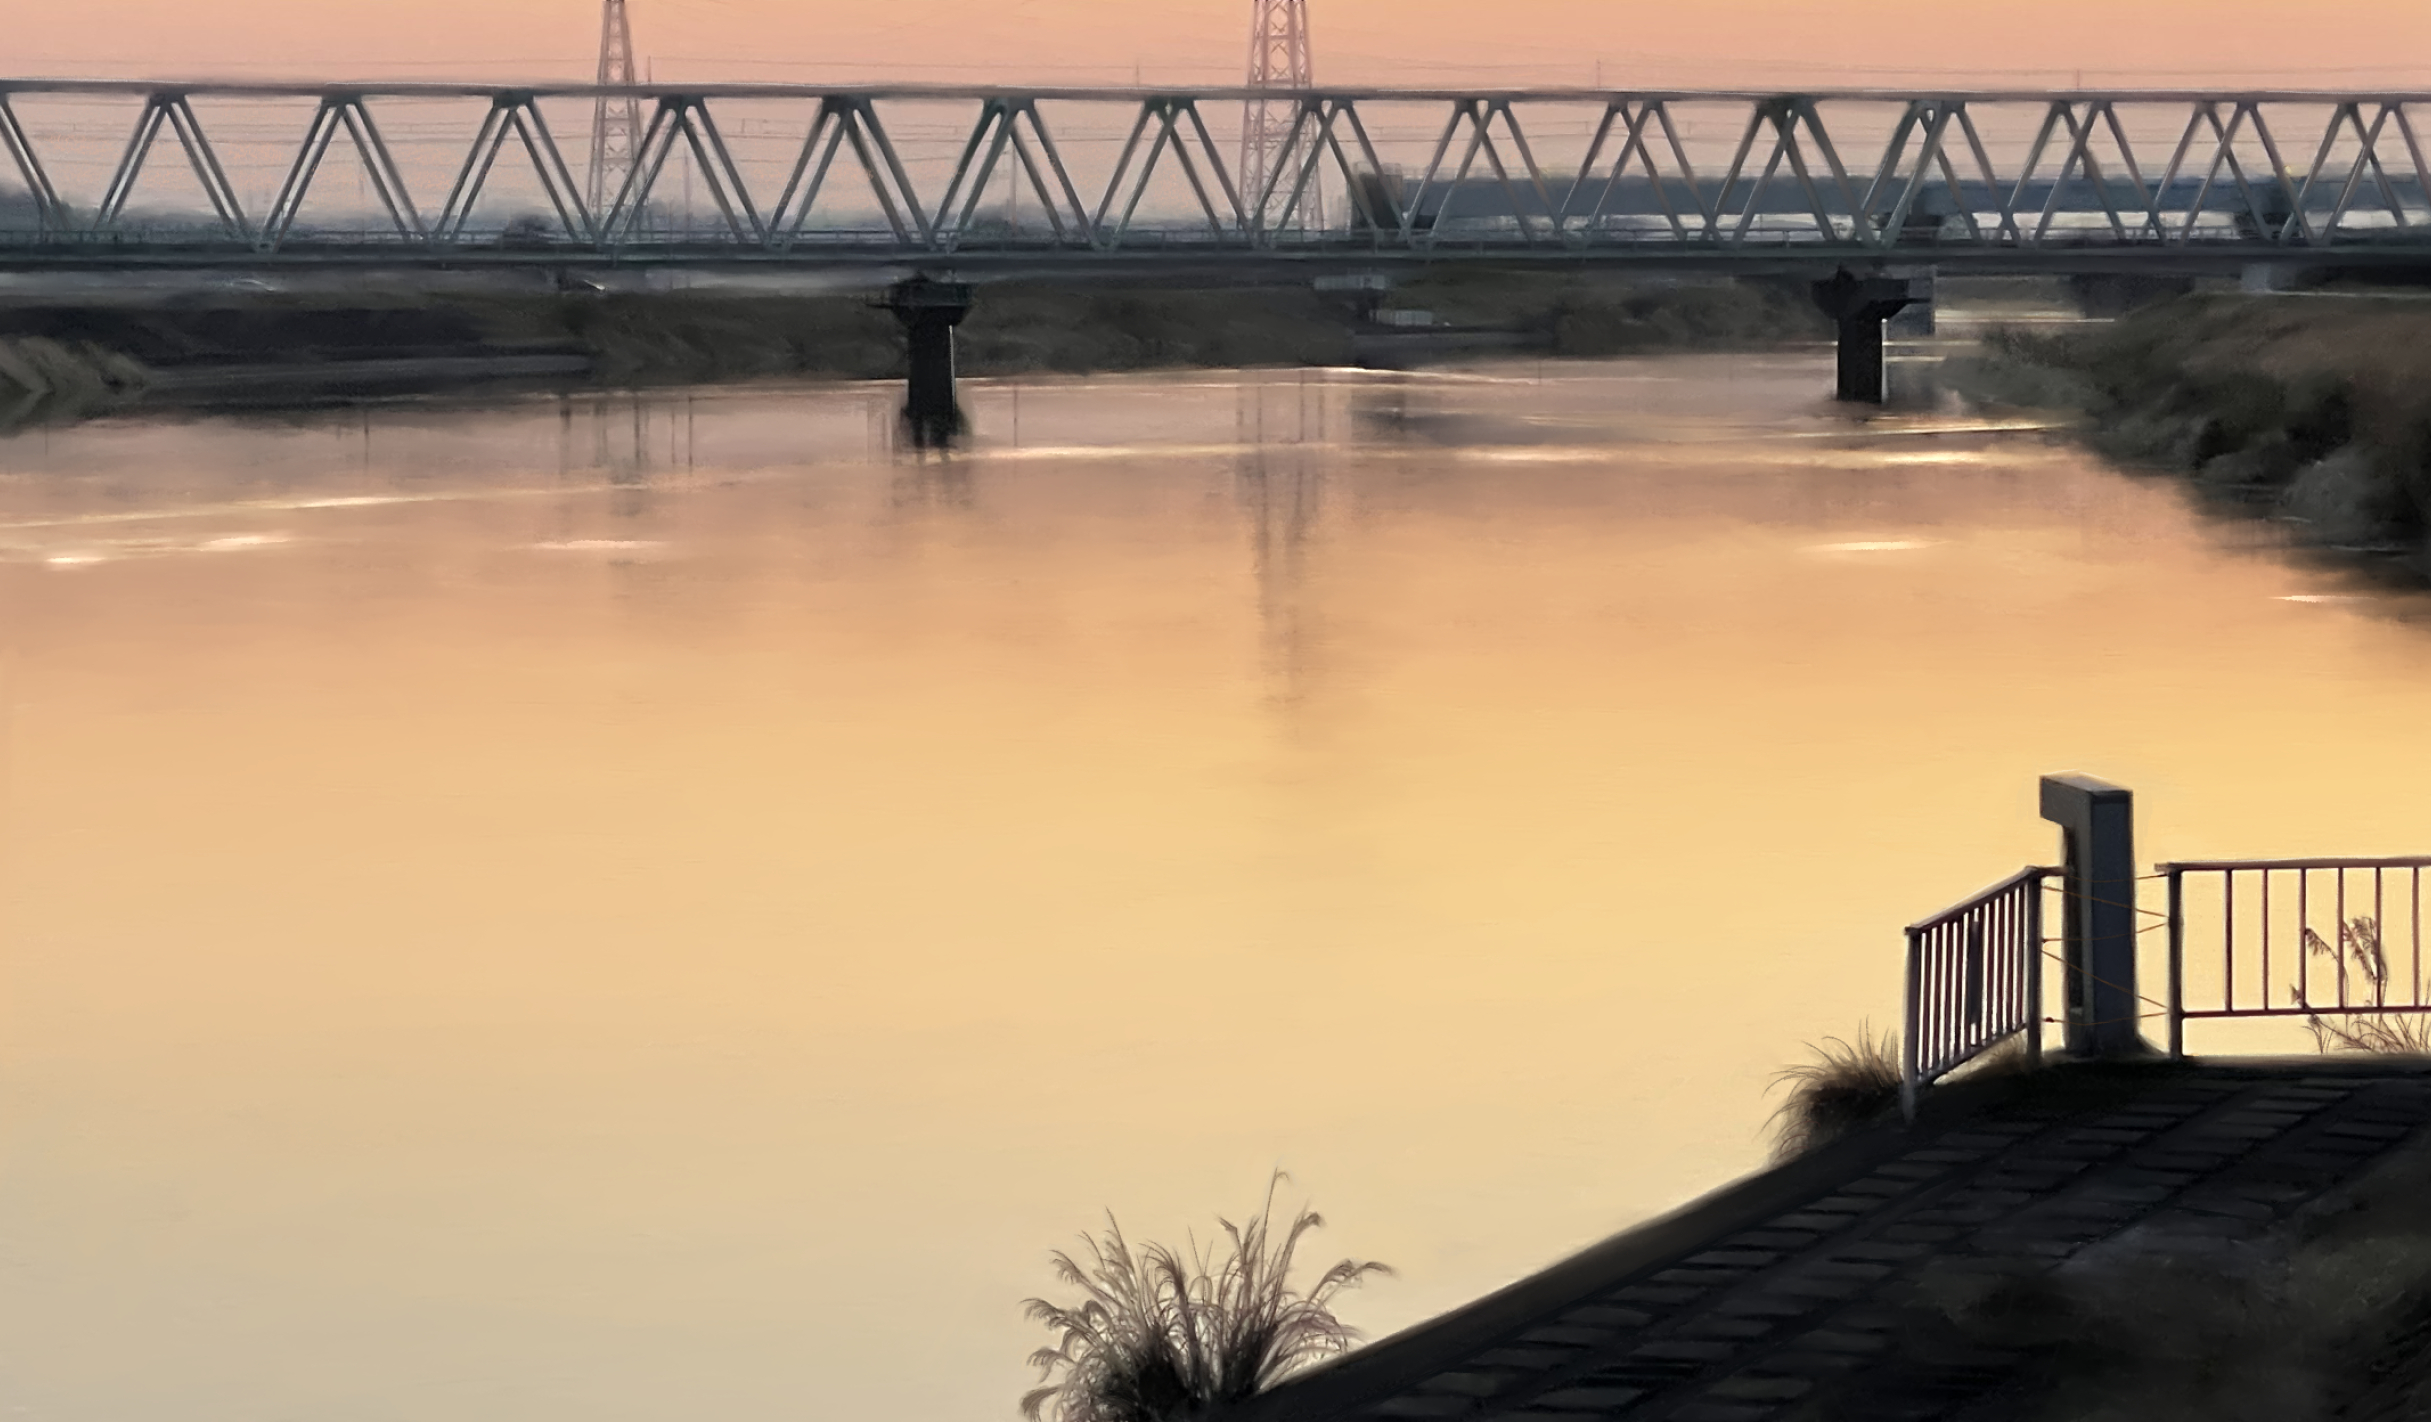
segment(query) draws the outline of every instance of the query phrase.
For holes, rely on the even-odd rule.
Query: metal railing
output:
[[[2184,1021],[2209,1018],[2301,1018],[2321,1038],[2331,1018],[2431,1013],[2423,970],[2423,874],[2431,857],[2172,862],[2156,866],[2167,884],[2169,977],[2167,1013],[2170,1055],[2184,1056]],[[2203,1006],[2188,1006],[2189,949],[2196,972],[2208,979],[2216,945],[2217,980],[2199,985]]]
[[[2042,1017],[2043,896],[2045,881],[2060,874],[2056,869],[2033,865],[1963,902],[1908,927],[1903,1033],[1902,1109],[1913,1120],[1920,1090],[2015,1034],[2024,1033],[2028,1056],[2039,1061]]]

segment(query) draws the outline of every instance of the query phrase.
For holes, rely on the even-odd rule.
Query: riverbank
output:
[[[2413,1416],[2427,1385],[2418,1356],[2431,1305],[2421,1189],[2431,1174],[2431,1085],[2419,1061],[2339,1056],[2114,1066],[2081,1064],[1947,1088],[1928,1098],[1916,1124],[1885,1123],[1737,1184],[1273,1390],[1233,1413],[1236,1422],[1308,1422],[1355,1414],[1457,1422],[1558,1413],[1584,1419],[1650,1414],[1796,1422],[1956,1416],[2065,1422],[2191,1418],[2316,1422]]]
[[[353,295],[220,289],[144,301],[22,300],[0,305],[0,426],[67,422],[137,406],[184,409],[298,404],[446,390],[672,386],[770,378],[883,379],[901,374],[903,353],[895,320],[861,293],[775,293],[710,289],[649,292],[376,291]],[[976,377],[1206,367],[1411,365],[1499,350],[1591,359],[1654,350],[1760,349],[1824,338],[1824,321],[1795,285],[1727,280],[1677,282],[1463,269],[1422,276],[1385,291],[1319,291],[1308,285],[1205,289],[1004,283],[985,287],[960,336],[961,368]]]
[[[2215,506],[2286,520],[2302,540],[2379,571],[2413,580],[2431,577],[2425,530],[2431,529],[2431,301],[2409,295],[2327,293],[2189,295],[2129,313],[2113,323],[2058,331],[1995,330],[1980,355],[1948,362],[1947,383],[1984,404],[2075,409],[2087,415],[2087,442],[2123,462],[2182,473]]]

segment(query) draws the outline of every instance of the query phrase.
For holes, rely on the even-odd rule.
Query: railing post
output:
[[[2028,886],[2025,915],[2027,1022],[2025,1037],[2028,1070],[2039,1070],[2042,1064],[2044,1011],[2043,996],[2043,903],[2045,875],[2038,875]]]
[[[2139,1032],[2140,997],[2136,985],[2136,895],[2132,795],[2128,789],[2084,775],[2054,775],[2041,780],[2041,815],[2064,828],[2065,945],[2067,1050],[2083,1058],[2120,1059],[2142,1055],[2146,1049]]]
[[[1921,978],[1922,962],[1921,934],[1912,926],[1907,932],[1907,946],[1903,1014],[1902,1045],[1903,1066],[1901,1096],[1902,1118],[1911,1124],[1915,1119],[1919,1092]]]
[[[2183,967],[2184,925],[2182,907],[2182,871],[2173,865],[2167,868],[2168,942],[2169,964],[2168,1015],[2168,1049],[2171,1060],[2182,1060],[2184,1056],[2183,1031]]]

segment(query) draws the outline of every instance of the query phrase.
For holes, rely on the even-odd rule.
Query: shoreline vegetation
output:
[[[151,409],[190,411],[308,405],[395,394],[646,388],[779,378],[894,379],[903,373],[903,342],[893,317],[860,292],[773,292],[707,288],[649,292],[377,291],[354,293],[218,289],[132,300],[0,299],[0,430]],[[1185,288],[1011,282],[986,286],[959,336],[959,366],[970,377],[1216,367],[1403,366],[1504,351],[1587,359],[1651,351],[1764,349],[1828,339],[1829,329],[1798,283],[1729,279],[1658,281],[1579,274],[1451,270],[1423,275],[1387,291],[1318,291],[1307,285]]]
[[[1049,1256],[1059,1282],[1080,1294],[1070,1306],[1035,1297],[1024,1303],[1025,1314],[1057,1335],[1057,1342],[1031,1354],[1042,1383],[1022,1397],[1021,1412],[1028,1422],[1179,1422],[1246,1402],[1296,1373],[1350,1350],[1359,1336],[1331,1311],[1335,1296],[1391,1269],[1373,1261],[1340,1260],[1303,1291],[1290,1278],[1301,1238],[1325,1222],[1305,1205],[1276,1220],[1276,1192],[1288,1178],[1279,1168],[1271,1175],[1262,1208],[1239,1224],[1219,1217],[1220,1243],[1192,1244],[1187,1253],[1155,1243],[1134,1248],[1109,1212],[1104,1237],[1082,1235],[1087,1263],[1060,1249]]]
[[[1994,329],[1979,353],[1946,362],[1943,383],[1980,406],[2072,410],[2084,416],[2079,438],[2122,464],[2178,474],[2213,510],[2284,521],[2297,541],[2379,577],[2417,584],[2431,576],[2431,301],[2416,293],[2331,291],[2297,293],[2185,295],[2137,309],[2108,324],[2053,330]]]

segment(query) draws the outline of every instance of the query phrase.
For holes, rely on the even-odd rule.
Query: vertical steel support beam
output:
[[[2040,1069],[2043,1059],[2044,991],[2044,907],[2045,877],[2038,877],[2028,886],[2025,902],[2025,936],[2027,1009],[2026,1044],[2029,1070]]]
[[[2172,1060],[2182,1060],[2184,1056],[2183,1025],[2183,954],[2184,948],[2183,871],[2172,865],[2166,869],[2167,892],[2169,975],[2168,1008],[2168,1054]]]
[[[1924,965],[1922,933],[1912,926],[1906,932],[1906,964],[1904,977],[1903,1026],[1901,1035],[1902,1073],[1900,1096],[1903,1119],[1912,1124],[1916,1118],[1921,1082],[1920,1065],[1923,995],[1921,981]]]
[[[2065,847],[2065,950],[2067,1042],[2068,1051],[2087,1058],[2120,1059],[2141,1055],[2145,1049],[2139,1030],[2140,998],[2137,989],[2136,873],[2133,852],[2133,804],[2131,791],[2086,775],[2052,775],[2041,781],[2041,817],[2062,827]]]

